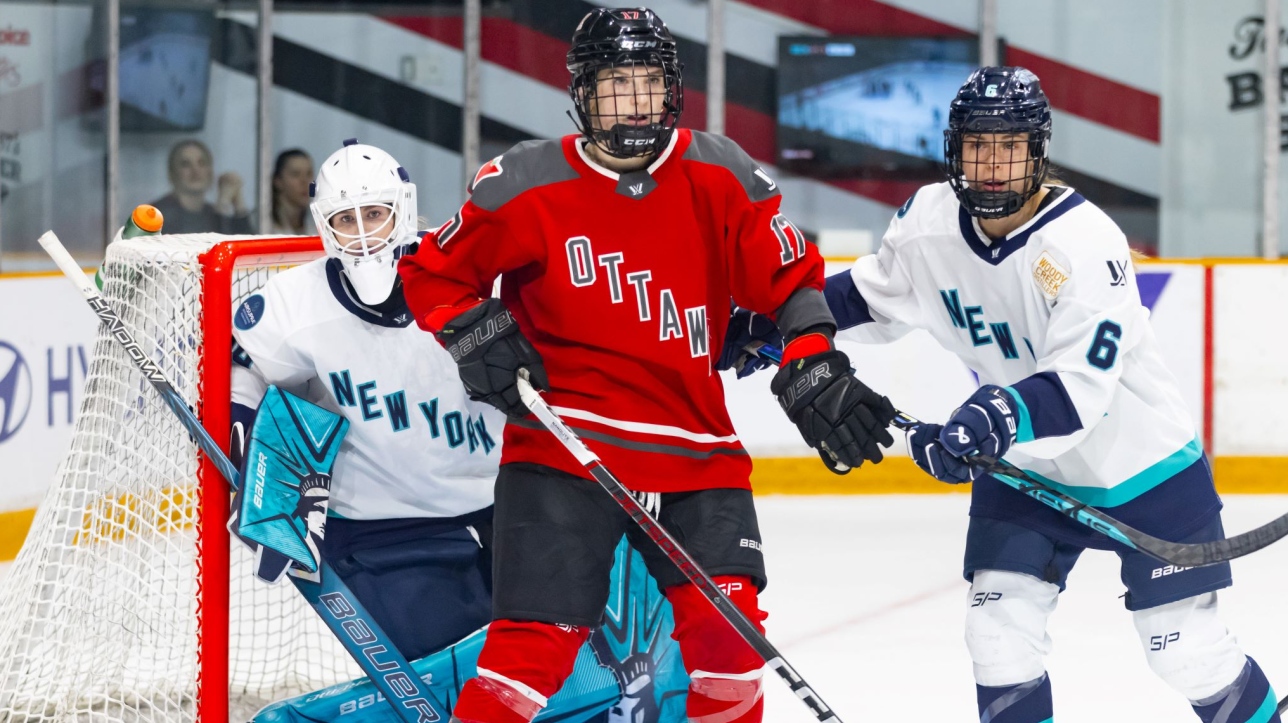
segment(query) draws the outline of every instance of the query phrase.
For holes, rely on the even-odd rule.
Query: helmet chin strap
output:
[[[660,147],[669,141],[671,131],[661,131],[657,123],[644,126],[631,126],[624,124],[615,124],[606,131],[596,131],[595,142],[600,148],[613,157],[623,159],[641,158],[657,154]]]

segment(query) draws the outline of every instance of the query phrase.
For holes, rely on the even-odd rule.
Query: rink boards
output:
[[[1223,492],[1288,492],[1288,439],[1277,432],[1288,426],[1288,344],[1279,310],[1288,306],[1288,264],[1212,260],[1191,262],[1147,262],[1138,266],[1138,283],[1165,361],[1176,377],[1205,447],[1214,454],[1218,485]],[[0,485],[0,561],[12,559],[68,445],[79,404],[96,325],[94,317],[59,275],[0,276],[0,308],[24,310],[0,319],[0,463],[4,484]],[[753,480],[758,493],[823,493],[962,492],[965,487],[947,487],[925,477],[911,463],[899,438],[887,461],[841,478],[827,473],[782,414],[768,389],[771,374],[761,373],[742,381],[725,378],[728,404],[739,435],[758,463]],[[842,342],[861,378],[905,411],[925,420],[943,420],[978,384],[970,370],[919,331],[889,346],[871,346]],[[845,271],[850,261],[829,262],[828,274]]]

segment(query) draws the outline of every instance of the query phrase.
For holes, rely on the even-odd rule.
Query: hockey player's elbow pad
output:
[[[513,317],[499,299],[491,298],[471,308],[445,324],[436,336],[458,364],[461,379],[471,399],[488,403],[509,416],[519,418],[528,414],[529,410],[521,401],[517,386],[518,371],[527,368],[530,382],[538,389],[548,390],[549,386],[543,363],[538,353],[522,333]]]

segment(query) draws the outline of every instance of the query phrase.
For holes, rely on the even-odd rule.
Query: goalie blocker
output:
[[[323,556],[404,655],[413,660],[444,649],[491,620],[491,507],[452,518],[417,518],[350,520],[327,516],[331,469],[349,422],[334,414],[271,386],[252,418],[243,406],[236,414],[238,428],[251,428],[244,455],[236,455],[247,483],[236,495],[230,529],[256,551],[256,575],[274,582],[291,567],[305,574],[316,572]]]

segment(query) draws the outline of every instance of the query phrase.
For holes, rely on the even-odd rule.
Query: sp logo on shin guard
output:
[[[980,607],[990,602],[999,600],[1003,597],[1003,593],[997,592],[980,592],[973,595],[972,599],[971,608]]]

